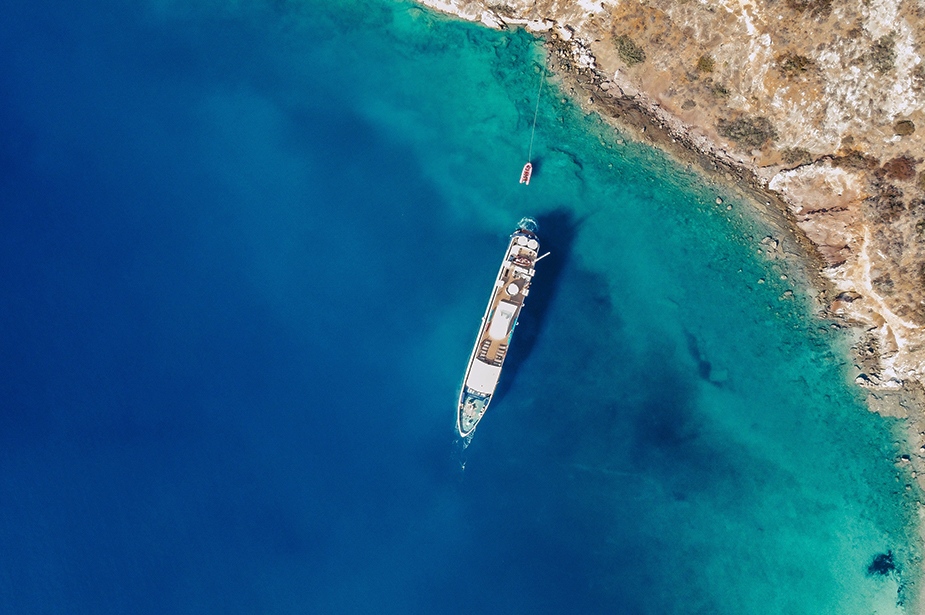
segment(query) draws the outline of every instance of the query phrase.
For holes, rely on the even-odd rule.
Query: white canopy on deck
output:
[[[512,321],[517,309],[516,305],[511,303],[502,301],[498,305],[492,317],[488,334],[492,339],[499,340],[507,338],[510,332]]]
[[[474,360],[468,376],[465,386],[481,393],[490,394],[494,392],[496,386],[500,376],[501,368],[487,364],[479,360]]]

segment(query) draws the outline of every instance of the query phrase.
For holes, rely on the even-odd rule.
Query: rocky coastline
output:
[[[925,491],[925,170],[919,170],[925,148],[925,65],[919,53],[925,43],[925,4],[907,0],[885,0],[850,6],[827,0],[789,0],[761,5],[712,0],[698,2],[582,0],[565,4],[552,0],[508,0],[505,4],[478,0],[418,0],[428,7],[497,29],[522,27],[544,38],[552,69],[575,99],[633,137],[652,144],[687,164],[694,164],[713,181],[743,190],[762,208],[757,213],[781,232],[774,240],[779,249],[802,258],[816,293],[821,315],[855,331],[855,382],[868,391],[869,408],[884,415],[905,419],[909,427],[908,450],[895,463],[911,466],[912,490]]]

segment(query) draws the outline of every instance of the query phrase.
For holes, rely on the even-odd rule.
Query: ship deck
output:
[[[535,273],[534,267],[538,257],[539,243],[533,233],[521,227],[512,237],[497,277],[470,360],[460,397],[457,419],[457,427],[461,436],[465,437],[472,432],[484,414],[494,393],[508,349],[509,342]]]
[[[516,236],[511,244],[496,281],[495,289],[487,312],[488,316],[477,341],[476,359],[484,363],[498,367],[502,365],[508,349],[510,327],[506,327],[504,336],[497,338],[490,335],[494,318],[501,316],[498,306],[513,306],[510,326],[515,323],[529,291],[530,283],[535,272],[533,267],[539,254],[525,245],[519,245]]]

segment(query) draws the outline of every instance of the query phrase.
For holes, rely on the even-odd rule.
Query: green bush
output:
[[[635,43],[632,39],[625,35],[618,35],[614,40],[619,56],[629,67],[644,62],[646,58],[644,50]]]
[[[709,73],[713,71],[715,67],[715,62],[711,55],[707,54],[700,56],[697,62],[696,68],[698,72]]]
[[[892,70],[895,66],[896,53],[895,48],[895,35],[891,33],[877,40],[871,47],[866,57],[876,72],[884,73]]]
[[[717,124],[717,129],[720,135],[729,139],[744,147],[759,148],[769,141],[777,137],[776,131],[770,121],[764,117],[744,117],[734,120],[720,119]]]

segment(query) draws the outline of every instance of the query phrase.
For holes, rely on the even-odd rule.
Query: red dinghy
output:
[[[533,169],[532,165],[529,161],[523,168],[522,172],[519,183],[529,185],[532,174]]]

